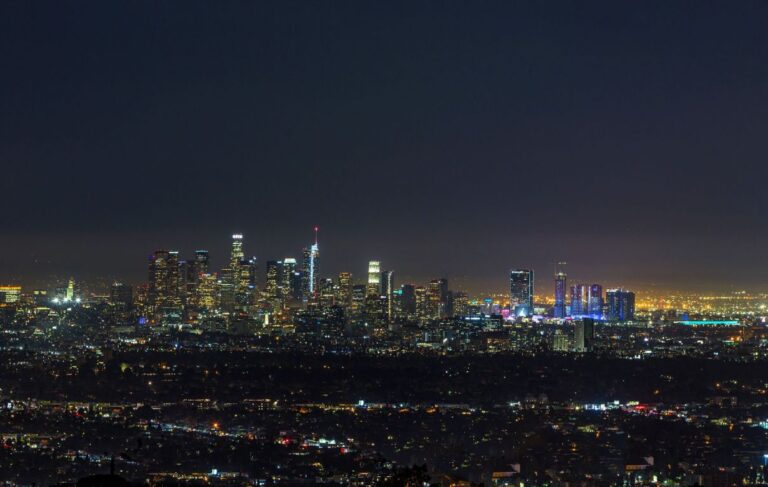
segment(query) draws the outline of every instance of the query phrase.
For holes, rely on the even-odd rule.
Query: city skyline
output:
[[[628,287],[644,292],[727,292],[747,290],[758,292],[768,291],[768,286],[748,286],[726,282],[714,283],[706,281],[686,286],[679,283],[665,283],[661,280],[639,279],[630,275],[624,279],[607,278],[594,271],[590,262],[553,261],[534,267],[524,262],[514,265],[532,268],[544,281],[538,281],[537,296],[554,296],[554,287],[542,284],[553,280],[558,267],[567,268],[567,284],[564,289],[564,300],[569,303],[571,283],[599,282],[606,287]],[[10,266],[5,266],[5,275],[0,274],[0,279],[7,283],[34,286],[47,284],[56,279],[60,280],[75,276],[82,280],[107,283],[110,279],[137,285],[145,280],[146,274],[137,263],[114,259],[117,264],[113,270],[94,274],[87,270],[65,265],[60,267],[54,262],[34,256],[32,268],[45,269],[37,276],[33,273],[21,273],[14,275],[6,271]],[[425,282],[440,276],[451,277],[454,286],[458,289],[479,295],[486,294],[504,294],[508,292],[508,273],[516,267],[502,264],[493,268],[494,277],[486,278],[464,274],[452,274],[448,266],[438,267],[448,271],[419,275],[386,260],[387,267],[397,271],[397,278],[407,282]],[[212,269],[223,269],[230,260],[230,241],[225,238],[214,244],[217,251],[212,251],[209,246],[197,245],[172,245],[144,251],[141,257],[145,258],[158,250],[177,251],[181,259],[190,258],[198,251],[208,251]],[[338,257],[332,248],[325,247],[323,262],[331,269],[321,271],[319,277],[337,276],[341,272],[351,272],[357,282],[366,283],[365,272],[370,258],[358,251],[359,259],[353,262]],[[304,254],[313,243],[297,243],[288,250],[264,257],[248,249],[255,247],[245,233],[235,233],[242,237],[249,257],[256,257],[258,265],[259,286],[263,286],[267,262],[277,259],[294,258],[301,264]],[[305,233],[316,236],[319,226],[312,226]]]

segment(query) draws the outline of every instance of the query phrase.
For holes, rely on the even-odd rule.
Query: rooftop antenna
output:
[[[318,243],[318,237],[319,227],[317,226],[314,227],[315,237],[315,244],[317,247]]]

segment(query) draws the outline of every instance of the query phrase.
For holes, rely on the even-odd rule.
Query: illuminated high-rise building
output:
[[[444,278],[431,280],[426,291],[426,310],[427,316],[431,319],[437,319],[445,316],[447,311],[448,303],[448,281]]]
[[[554,316],[556,318],[565,318],[567,314],[566,309],[566,299],[567,277],[562,267],[566,263],[559,263],[558,265],[559,269],[555,272],[555,293]]]
[[[179,267],[179,259],[178,252],[174,251],[158,250],[151,256],[149,265],[148,308],[156,321],[178,321],[180,318],[182,303],[180,290]]]
[[[232,243],[230,259],[230,266],[234,267],[238,264],[244,259],[243,242],[243,234],[232,234]]]
[[[293,298],[297,298],[294,291],[295,284],[294,283],[297,270],[297,262],[295,258],[286,257],[282,260],[282,264],[279,275],[280,282],[279,287],[279,293],[285,302]]]
[[[592,350],[594,339],[594,320],[590,318],[583,318],[583,319],[576,321],[574,335],[574,350],[577,352],[587,352]]]
[[[238,305],[240,298],[242,270],[241,263],[244,259],[243,244],[243,234],[236,233],[232,235],[232,243],[229,263],[222,269],[221,276],[221,306],[224,311],[229,312],[233,312]]]
[[[427,289],[422,286],[417,286],[414,290],[416,313],[417,318],[421,321],[424,321],[432,317],[429,313],[428,304]]]
[[[195,250],[194,266],[194,270],[198,273],[209,273],[209,261],[209,252],[206,250]]]
[[[236,303],[242,310],[254,303],[257,287],[258,265],[256,256],[251,257],[240,261],[238,274],[239,280],[236,287]]]
[[[630,321],[634,319],[635,305],[635,293],[628,290],[620,289],[611,289],[606,292],[607,320],[612,321]]]
[[[604,300],[603,297],[603,287],[599,284],[593,284],[589,287],[588,306],[588,312],[589,316],[595,319],[602,319],[603,315]]]
[[[367,295],[380,295],[381,266],[379,261],[369,261],[368,266],[367,291]]]
[[[304,300],[316,300],[319,290],[319,253],[318,234],[319,228],[315,226],[315,243],[304,249],[303,255],[302,276]]]
[[[365,306],[366,300],[366,286],[361,284],[357,285],[353,285],[352,290],[352,298],[350,310],[350,314],[353,319],[358,319],[362,317]]]
[[[68,281],[67,287],[65,293],[65,301],[73,301],[75,298],[75,283],[74,278],[70,277]]]
[[[318,300],[321,308],[327,309],[334,306],[335,302],[336,294],[336,286],[331,278],[320,279],[319,297]]]
[[[510,271],[510,312],[519,317],[526,317],[533,315],[534,285],[534,271],[525,269],[516,269]]]
[[[264,291],[266,299],[271,303],[273,307],[281,307],[279,305],[282,301],[282,289],[281,285],[283,273],[283,261],[270,260],[266,264],[266,281]]]
[[[198,278],[198,284],[196,290],[195,302],[198,309],[211,312],[219,308],[219,302],[220,298],[219,293],[219,282],[217,274],[201,273]]]
[[[589,286],[582,284],[576,284],[571,286],[570,291],[570,315],[574,317],[580,317],[588,314],[589,308]]]
[[[246,259],[243,247],[243,234],[236,233],[232,235],[232,244],[230,257],[228,265],[221,271],[220,290],[221,308],[227,312],[244,311],[253,303],[256,291],[258,269],[256,257]]]
[[[453,292],[452,299],[452,314],[455,316],[466,316],[468,312],[469,306],[469,302],[467,294],[464,292],[460,292],[456,291],[458,292]]]
[[[338,283],[337,304],[345,308],[351,306],[353,285],[352,274],[348,272],[340,272],[338,278]]]
[[[199,283],[199,278],[200,274],[204,274],[209,272],[209,254],[207,250],[196,250],[193,260],[180,262],[180,277],[182,281],[182,299],[185,306],[193,308],[197,307],[197,287]]]
[[[393,317],[394,305],[393,301],[394,283],[394,273],[390,270],[381,271],[380,278],[380,295],[384,301],[385,313],[388,321],[391,321]]]
[[[5,307],[12,306],[16,305],[19,301],[21,296],[21,286],[15,285],[4,285],[0,287],[0,307]]]

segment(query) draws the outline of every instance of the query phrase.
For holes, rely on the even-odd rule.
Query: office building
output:
[[[531,316],[533,314],[534,286],[534,274],[533,270],[522,269],[510,270],[510,311],[514,316],[521,317]]]
[[[114,282],[110,287],[109,303],[113,306],[124,308],[128,308],[132,306],[133,302],[133,291],[132,286],[119,282]]]
[[[180,320],[182,302],[180,290],[179,265],[179,256],[177,251],[157,250],[150,259],[149,270],[147,305],[153,319],[158,322],[168,322]]]
[[[384,301],[383,305],[385,309],[384,310],[388,321],[392,321],[394,308],[393,304],[394,280],[393,270],[386,270],[381,272],[380,277],[380,295]]]
[[[337,305],[347,308],[351,306],[352,298],[352,291],[353,287],[352,274],[348,272],[341,272],[338,276],[338,282]]]
[[[590,318],[584,318],[575,322],[574,342],[574,351],[579,352],[587,352],[592,350],[594,339],[594,320]]]
[[[630,321],[634,319],[635,305],[635,293],[622,289],[611,289],[606,292],[607,320],[620,322],[625,321]]]
[[[553,315],[556,318],[563,318],[567,317],[566,302],[567,276],[562,268],[561,268],[555,272],[555,301]],[[564,265],[564,263],[560,263],[559,266]]]
[[[588,306],[588,310],[587,314],[594,319],[603,319],[603,314],[604,301],[603,296],[603,287],[599,284],[593,284],[589,287]]]
[[[576,317],[580,317],[588,314],[589,308],[589,286],[582,284],[575,284],[570,287],[570,316]]]
[[[12,306],[18,303],[20,299],[21,295],[21,286],[15,285],[4,285],[0,287],[0,307],[5,307]]]
[[[302,297],[304,301],[311,301],[317,298],[319,290],[319,251],[318,234],[319,228],[315,226],[315,242],[308,247],[304,249],[303,254],[302,271]]]

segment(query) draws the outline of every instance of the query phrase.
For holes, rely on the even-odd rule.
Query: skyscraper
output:
[[[318,297],[319,289],[319,250],[318,237],[319,227],[314,227],[315,237],[315,242],[308,247],[304,249],[303,255],[302,276],[304,300],[314,300]]]
[[[588,306],[588,314],[595,319],[603,319],[603,308],[604,302],[602,285],[598,284],[592,284],[589,289]]]
[[[555,293],[554,316],[556,318],[566,318],[566,299],[567,277],[561,266],[565,265],[565,263],[559,263],[555,275]]]
[[[570,289],[570,315],[574,317],[580,317],[588,314],[589,304],[588,300],[589,298],[589,286],[582,284],[573,284]]]
[[[576,321],[575,325],[574,340],[574,350],[577,352],[587,352],[592,350],[594,339],[594,321],[590,318],[583,318],[582,320]]]
[[[232,242],[230,258],[228,265],[222,270],[221,277],[221,305],[225,312],[233,312],[238,305],[242,301],[243,287],[242,273],[245,269],[240,265],[244,262],[243,241],[243,234],[236,233],[232,235]]]
[[[199,275],[209,273],[209,255],[207,250],[196,250],[193,261],[186,261],[181,270],[181,277],[184,282],[183,297],[186,306],[196,307],[197,286],[199,285]]]
[[[366,286],[361,284],[357,285],[353,285],[352,292],[352,300],[350,308],[350,314],[352,318],[356,320],[361,318],[365,307],[366,299]]]
[[[266,264],[266,279],[264,293],[267,301],[272,309],[275,310],[282,308],[282,290],[281,285],[283,273],[283,261],[269,260]]]
[[[393,303],[394,281],[393,271],[389,270],[381,271],[380,278],[380,295],[385,301],[385,311],[388,321],[392,321],[393,315]]]
[[[533,270],[524,269],[510,270],[510,311],[516,316],[522,317],[531,316],[533,312],[534,286],[534,274]]]
[[[215,311],[219,306],[220,302],[219,283],[217,274],[204,273],[200,273],[198,284],[196,291],[196,297],[195,299],[197,308],[204,311]]]
[[[620,288],[618,289],[611,289],[606,292],[607,310],[607,314],[606,318],[610,321],[630,321],[634,319],[635,305],[635,293]]]
[[[381,266],[379,261],[369,261],[368,266],[367,290],[367,294],[375,295],[379,295],[380,291],[381,271]]]
[[[447,316],[449,312],[450,290],[449,292],[448,279],[446,278],[441,278],[436,281],[438,281],[440,301],[440,307],[438,312],[440,317]]]
[[[443,312],[442,297],[443,284],[439,279],[431,280],[426,291],[426,314],[429,319],[437,319],[441,317]]]
[[[321,308],[326,309],[334,306],[336,297],[336,286],[331,278],[320,279],[318,294],[318,301]]]
[[[427,290],[424,286],[417,286],[414,290],[416,313],[417,318],[421,321],[424,321],[431,317],[429,316]]]
[[[297,262],[295,258],[290,258],[286,257],[282,261],[280,276],[279,293],[285,302],[290,299],[298,299],[300,293],[296,293],[295,286]]]
[[[340,272],[338,278],[338,290],[337,303],[341,306],[346,308],[351,306],[353,282],[352,281],[352,274],[348,272]]]
[[[182,302],[180,294],[179,259],[177,251],[157,250],[150,259],[149,267],[148,308],[154,320],[163,322],[180,320]]]
[[[452,296],[452,314],[455,316],[466,316],[468,311],[468,297],[465,292],[455,291]]]
[[[195,269],[197,273],[204,273],[204,274],[209,272],[209,252],[206,250],[196,250],[194,262],[195,262]]]

